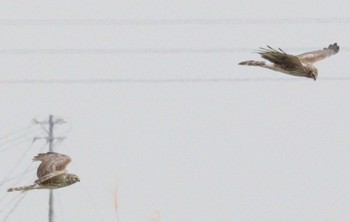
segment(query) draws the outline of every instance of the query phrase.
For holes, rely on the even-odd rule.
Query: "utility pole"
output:
[[[47,137],[36,137],[33,139],[44,139],[48,142],[49,146],[49,152],[53,152],[53,142],[56,140],[61,140],[61,141],[65,138],[63,137],[54,137],[54,128],[55,124],[62,124],[66,122],[62,119],[54,119],[53,115],[49,115],[49,117],[48,121],[37,121],[35,118],[34,122],[35,124],[39,124],[43,126],[46,125],[48,125],[48,131],[44,126],[45,131],[49,134],[48,135]],[[49,222],[54,222],[54,199],[53,192],[50,188],[49,195],[49,213],[48,211]]]

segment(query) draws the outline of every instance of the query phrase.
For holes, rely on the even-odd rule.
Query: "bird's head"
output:
[[[77,182],[80,182],[80,180],[78,176],[74,174],[67,174],[66,178],[69,184],[73,184]]]
[[[316,67],[310,64],[309,64],[305,67],[307,67],[307,76],[308,78],[312,78],[312,79],[316,80],[318,76],[318,71]]]

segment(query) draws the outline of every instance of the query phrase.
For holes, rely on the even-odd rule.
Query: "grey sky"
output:
[[[117,221],[114,208],[114,189],[119,183],[119,221],[137,222],[150,221],[156,212],[160,211],[161,221],[239,221],[243,222],[262,221],[349,221],[349,193],[350,119],[348,58],[350,45],[348,9],[350,5],[341,1],[162,1],[139,1],[35,2],[3,2],[0,11],[0,62],[1,81],[33,79],[41,80],[118,79],[250,79],[254,81],[141,83],[131,82],[108,84],[16,84],[0,83],[0,123],[1,178],[5,177],[25,152],[29,149],[13,175],[19,175],[30,166],[34,169],[38,163],[31,163],[31,158],[43,148],[43,140],[30,145],[32,137],[45,135],[37,126],[18,132],[19,137],[28,132],[23,140],[16,140],[3,144],[14,135],[7,134],[30,125],[33,118],[46,119],[50,113],[66,120],[67,124],[58,126],[57,135],[67,136],[66,140],[56,146],[55,150],[69,155],[74,159],[68,169],[81,177],[81,183],[55,191],[56,221]],[[323,48],[334,42],[340,44],[340,53],[318,63],[319,77],[317,81],[289,76],[268,70],[238,66],[239,61],[259,58],[253,51],[268,44],[294,53]],[[193,19],[237,19],[263,19],[348,18],[343,22],[327,22],[240,24],[149,24],[145,25],[127,24],[33,24],[37,21],[95,21],[102,18],[108,21],[163,21],[168,18],[174,21]],[[8,221],[47,221],[48,191],[32,191],[27,193],[20,205],[9,216]],[[13,185],[12,181],[1,186],[0,217],[3,221],[20,193],[6,194],[6,189]],[[27,185],[35,179],[34,170],[15,185]],[[219,50],[210,54],[195,50]],[[133,53],[117,52],[126,49],[137,51]],[[178,49],[181,53],[165,52],[170,49]],[[74,53],[74,50],[87,50],[87,53]],[[100,49],[103,53],[92,53],[92,49]],[[337,80],[332,77],[347,77],[344,81]],[[161,50],[157,54],[149,50]]]

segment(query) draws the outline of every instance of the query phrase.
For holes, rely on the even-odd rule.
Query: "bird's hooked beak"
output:
[[[311,76],[314,80],[315,82],[317,78],[317,74],[313,72],[312,71]]]
[[[314,81],[316,81],[318,74],[318,72],[316,68],[308,67],[310,68],[307,74],[307,77],[310,78],[314,79]]]

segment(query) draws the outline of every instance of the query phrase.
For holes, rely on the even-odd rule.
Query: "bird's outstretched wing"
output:
[[[38,178],[41,178],[46,175],[53,173],[57,171],[64,171],[69,163],[71,162],[71,158],[67,155],[53,152],[48,152],[46,153],[41,153],[34,157],[33,160],[36,161],[41,161],[41,163],[38,168],[37,170],[37,174]]]
[[[339,47],[336,43],[328,45],[328,48],[325,48],[321,50],[318,50],[301,54],[297,56],[302,63],[314,63],[321,60],[326,58],[339,52]]]
[[[64,171],[56,171],[52,173],[47,174],[44,176],[36,180],[35,183],[38,184],[44,183],[44,182],[53,178],[67,173],[68,171],[66,170],[62,170]]]
[[[294,70],[298,70],[302,68],[302,65],[298,57],[290,54],[288,54],[281,49],[277,50],[276,50],[269,46],[266,47],[268,48],[260,48],[260,51],[258,51],[258,54],[260,54],[262,58],[263,58],[273,63],[286,70],[287,71]]]

